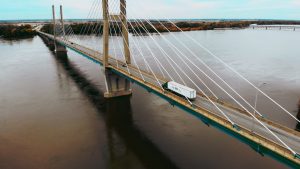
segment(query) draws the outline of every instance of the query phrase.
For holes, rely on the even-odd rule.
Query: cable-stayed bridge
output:
[[[102,36],[102,50],[95,49],[91,46],[81,43],[80,39],[75,34],[70,25],[64,23],[62,7],[60,9],[60,19],[56,19],[55,9],[53,5],[53,15],[52,34],[40,31],[41,26],[37,28],[39,34],[48,46],[57,53],[63,53],[67,52],[67,48],[74,51],[98,64],[102,66],[105,74],[106,90],[105,97],[110,98],[129,95],[132,95],[131,83],[136,83],[148,91],[154,93],[171,104],[179,107],[195,116],[209,126],[213,126],[247,144],[256,151],[262,155],[268,155],[294,168],[300,168],[300,133],[264,117],[264,113],[258,110],[255,105],[251,104],[218,73],[204,61],[185,43],[175,35],[171,33],[166,24],[171,25],[177,29],[192,43],[197,45],[213,58],[215,59],[255,89],[257,93],[261,94],[274,104],[272,105],[279,109],[290,118],[298,122],[300,121],[291,113],[252,83],[202,44],[183,31],[172,21],[168,19],[161,20],[139,19],[135,19],[127,20],[127,9],[125,0],[116,1],[108,0],[94,0],[93,4],[88,17],[92,21],[81,28],[79,34],[85,35],[91,33]],[[186,86],[189,86],[196,90],[197,96],[193,100],[188,97],[167,89],[163,85],[171,81],[174,81]],[[181,49],[168,39],[157,29],[157,24],[171,35],[177,43],[189,53],[187,54]],[[221,100],[218,93],[208,84],[212,84],[220,91],[228,96],[233,101],[229,103]],[[155,46],[155,49],[151,48],[147,42],[143,41],[145,34]],[[161,46],[159,41],[163,41],[167,45],[168,50]],[[139,37],[142,41],[137,41],[129,35],[131,34]],[[119,37],[118,41],[113,37]],[[176,59],[170,55],[176,55]],[[196,62],[190,58],[196,58]],[[157,51],[162,54],[156,55]],[[144,48],[139,47],[144,44]]]

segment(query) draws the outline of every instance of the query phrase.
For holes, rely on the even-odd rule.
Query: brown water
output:
[[[186,169],[245,168],[287,168],[284,165],[268,157],[262,157],[246,145],[214,128],[208,127],[189,114],[171,106],[165,101],[133,84],[133,96],[129,98],[124,98],[105,101],[102,96],[105,89],[103,75],[99,66],[71,51],[67,52],[69,60],[61,60],[59,56],[54,56],[43,43],[38,36],[33,39],[12,42],[0,41],[0,68],[0,169],[37,169],[42,168],[69,169],[96,168],[131,169],[181,168]],[[298,46],[300,38],[296,32],[260,31],[240,30],[242,31],[216,31],[190,32],[194,37],[198,38],[228,62],[254,82],[258,82],[267,80],[268,84],[264,89],[281,103],[290,111],[296,113],[297,102],[300,97],[299,84],[299,50]],[[273,118],[291,127],[295,127],[296,123],[289,118],[278,115]],[[252,98],[254,92],[246,91],[240,87],[246,97]],[[269,110],[273,110],[262,101],[258,108]],[[203,55],[216,68],[220,67],[206,55]],[[225,77],[230,80],[235,78],[224,72]],[[97,40],[89,38],[90,43]],[[221,67],[218,72],[224,71]]]

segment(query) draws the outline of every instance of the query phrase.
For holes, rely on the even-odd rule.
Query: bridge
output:
[[[260,29],[271,30],[269,29],[274,30],[291,30],[295,31],[300,29],[300,26],[298,25],[259,25],[254,24],[250,25],[250,28],[253,29]]]
[[[52,34],[41,31],[41,26],[36,28],[40,36],[53,52],[57,53],[66,53],[68,49],[73,51],[97,64],[101,65],[105,74],[106,90],[105,96],[107,99],[117,97],[132,95],[131,84],[134,83],[148,91],[155,94],[170,103],[195,116],[208,126],[213,126],[243,142],[262,155],[267,155],[291,167],[296,168],[300,168],[300,133],[292,129],[264,117],[262,113],[256,109],[256,105],[252,105],[245,99],[218,74],[204,62],[191,50],[171,33],[179,42],[182,46],[188,50],[191,56],[197,57],[202,64],[200,67],[193,62],[175,46],[164,37],[156,28],[151,21],[147,19],[141,20],[137,19],[128,22],[126,15],[127,9],[125,0],[121,0],[117,3],[106,0],[102,0],[101,6],[103,19],[95,22],[101,26],[87,26],[81,29],[82,34],[87,34],[83,31],[93,30],[102,31],[103,46],[103,50],[99,51],[88,46],[82,45],[74,33],[70,25],[64,24],[62,5],[60,8],[60,17],[57,21],[54,6],[52,7],[53,15]],[[174,72],[178,75],[176,79],[164,65],[161,61],[160,57],[155,55],[153,51],[147,46],[153,59],[152,62],[158,66],[154,67],[143,55],[143,51],[139,47],[137,42],[129,40],[130,28],[138,36],[142,37],[145,33],[155,42],[154,36],[160,36],[162,41],[166,41],[174,51],[182,59],[174,61],[164,49],[157,45],[158,50],[162,52],[164,57],[172,67]],[[188,84],[182,76],[189,80],[194,86],[197,92],[197,96],[195,100],[190,100],[189,98],[181,96],[161,86],[170,81],[178,81],[185,85]],[[209,54],[217,59],[240,77],[251,85],[261,94],[272,101],[276,107],[280,109],[291,118],[299,122],[297,118],[283,107],[223,61],[211,51],[181,30],[181,33],[205,50]],[[198,75],[194,70],[196,69],[231,98],[235,104],[222,101],[217,95]],[[122,55],[121,60],[116,53],[110,54],[110,45],[114,45],[113,39],[109,40],[111,35],[121,37],[123,42]],[[200,80],[201,84],[196,83],[181,67],[181,64],[191,65],[193,68],[189,67],[189,71]],[[144,62],[144,66],[140,65],[133,56],[131,45],[136,46],[136,50]],[[213,76],[226,85],[227,89],[221,86],[212,76]],[[207,73],[201,69],[202,65],[208,68],[212,75]],[[170,32],[164,24],[157,20],[156,22]],[[165,20],[170,24],[178,28],[173,21]],[[94,11],[100,11],[95,8],[97,0],[95,0],[93,5]],[[150,33],[149,28],[156,31],[156,35]],[[112,13],[110,9],[117,9],[118,13]],[[240,100],[230,94],[229,90],[233,92]],[[139,26],[138,30],[132,25]]]

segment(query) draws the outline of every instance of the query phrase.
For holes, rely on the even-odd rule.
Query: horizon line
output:
[[[228,20],[232,21],[236,20],[251,21],[262,21],[260,20],[269,21],[295,21],[300,22],[300,19],[267,19],[248,19],[242,18],[238,19],[228,18],[171,18],[166,19],[160,18],[139,18],[137,19],[148,20],[182,20]],[[53,19],[49,19],[50,18],[46,19],[0,19],[0,22],[19,21],[42,21],[42,20],[46,21],[50,21]],[[70,18],[68,19],[63,19],[66,20],[99,20],[97,19],[92,19],[74,18]],[[134,20],[130,18],[129,18],[127,19],[130,20]],[[135,19],[137,18],[133,18]]]

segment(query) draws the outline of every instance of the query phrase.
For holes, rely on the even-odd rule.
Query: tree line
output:
[[[19,25],[21,26],[13,25],[0,25],[0,36],[5,39],[15,39],[30,38],[34,37],[36,35],[36,31],[34,31],[31,25]]]
[[[128,26],[128,31],[133,34],[140,34],[162,32],[177,32],[181,30],[185,31],[204,30],[213,30],[219,28],[245,28],[250,26],[251,24],[266,25],[282,24],[287,25],[296,24],[300,24],[300,21],[294,21],[262,20],[256,21],[220,21],[208,22],[192,21],[176,22],[175,25],[171,23],[164,21],[149,21],[151,22],[145,21],[139,22],[129,21]],[[90,34],[103,35],[103,23],[89,22],[91,23],[73,23],[65,26],[67,27],[71,27],[73,31],[72,33],[77,34],[92,35]],[[111,23],[109,27],[109,31],[111,35],[121,35],[122,31],[122,23]],[[41,30],[47,33],[53,34],[53,24],[46,24]]]

